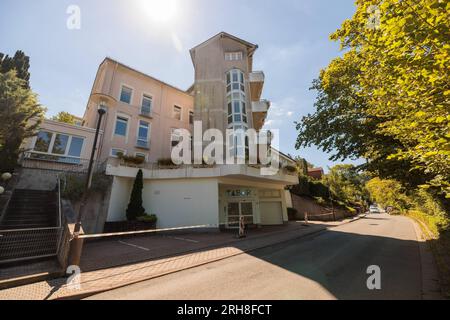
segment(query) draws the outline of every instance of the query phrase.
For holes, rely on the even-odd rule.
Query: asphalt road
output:
[[[412,221],[404,217],[381,214],[373,214],[355,222],[343,225],[324,232],[284,243],[188,270],[92,296],[90,299],[178,299],[182,300],[199,299],[221,299],[230,300],[255,299],[421,299],[422,283],[422,268],[416,232]],[[381,271],[381,290],[368,290],[367,285],[367,268],[374,265],[379,266]]]

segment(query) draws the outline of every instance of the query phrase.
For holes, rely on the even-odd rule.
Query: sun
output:
[[[176,16],[177,16],[178,10],[177,0],[140,0],[142,9],[148,17],[152,20],[157,23],[168,23],[175,20]]]

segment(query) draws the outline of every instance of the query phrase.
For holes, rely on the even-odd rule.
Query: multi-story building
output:
[[[261,99],[264,82],[264,73],[253,70],[253,56],[258,46],[223,32],[190,50],[195,72],[195,83],[187,90],[182,90],[163,82],[112,59],[107,58],[100,64],[83,119],[83,127],[95,129],[98,119],[98,108],[105,108],[106,112],[101,125],[101,138],[97,148],[97,158],[99,162],[107,161],[106,174],[113,177],[107,213],[104,217],[98,217],[99,225],[109,222],[126,220],[125,214],[134,180],[139,169],[143,170],[144,177],[143,204],[149,214],[157,214],[159,228],[199,225],[220,225],[233,228],[243,215],[249,224],[262,225],[283,224],[287,219],[287,199],[286,186],[299,183],[297,176],[282,169],[276,174],[264,176],[258,167],[245,164],[203,166],[187,165],[169,167],[159,166],[157,160],[170,158],[172,148],[176,143],[175,130],[181,128],[192,131],[194,121],[202,121],[203,130],[214,128],[224,131],[228,129],[261,129],[270,106],[269,102]],[[120,159],[123,155],[143,158],[144,164],[130,165]],[[283,163],[291,163],[292,159],[280,153]],[[35,140],[34,150],[40,146]],[[82,147],[89,149],[93,144]]]

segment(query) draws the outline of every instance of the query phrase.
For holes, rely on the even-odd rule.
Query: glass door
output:
[[[248,202],[243,201],[239,202],[228,202],[227,223],[227,228],[239,228],[239,222],[241,217],[244,217],[246,225],[254,223],[253,216],[253,202]]]

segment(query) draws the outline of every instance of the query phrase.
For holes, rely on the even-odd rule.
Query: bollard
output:
[[[305,225],[308,225],[308,212],[305,212],[304,216],[305,220]]]

